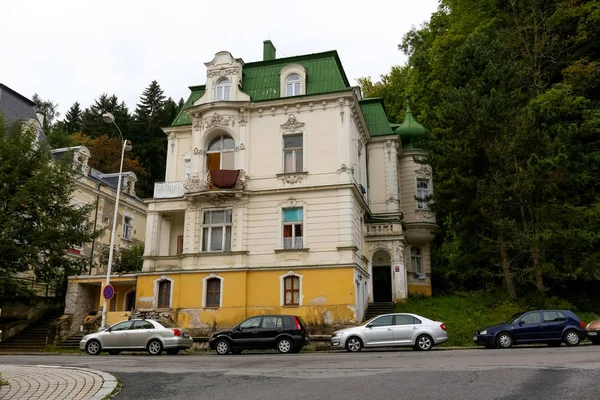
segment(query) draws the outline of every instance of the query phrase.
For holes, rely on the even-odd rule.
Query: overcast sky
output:
[[[351,85],[361,76],[371,76],[375,81],[393,65],[405,63],[406,57],[397,47],[406,32],[428,20],[437,7],[438,0],[350,0],[252,1],[224,0],[208,1],[104,0],[100,1],[76,0],[22,0],[16,1],[0,0],[0,82],[30,98],[34,93],[58,103],[61,116],[73,102],[78,101],[85,107],[102,93],[115,94],[133,110],[143,90],[153,79],[157,80],[167,95],[177,100],[181,97],[187,98],[190,85],[204,84],[206,79],[204,62],[209,62],[217,51],[226,50],[247,62],[262,60],[262,40],[270,39],[277,49],[278,58],[337,49]]]

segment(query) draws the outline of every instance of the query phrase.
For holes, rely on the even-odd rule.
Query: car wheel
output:
[[[564,341],[567,346],[577,346],[581,343],[581,338],[579,334],[574,330],[568,330],[564,335]]]
[[[240,355],[242,352],[242,350],[240,349],[235,349],[230,352],[235,355]]]
[[[353,336],[348,339],[345,346],[346,350],[350,352],[358,352],[363,348],[363,344],[360,338]]]
[[[111,355],[118,355],[122,352],[119,350],[112,350],[107,352]]]
[[[226,355],[230,352],[231,348],[230,344],[227,340],[223,339],[217,342],[215,346],[215,349],[218,355]]]
[[[91,340],[86,344],[86,348],[85,346],[86,352],[90,355],[99,355],[101,352],[101,347],[100,343],[96,340]]]
[[[277,346],[278,352],[284,354],[291,353],[293,349],[293,345],[290,339],[286,338],[283,338],[278,341]]]
[[[428,335],[420,335],[416,340],[416,346],[419,351],[428,351],[432,348],[434,343],[432,338]]]
[[[165,352],[169,355],[177,355],[179,353],[180,349],[174,349],[172,350],[168,350]]]
[[[153,339],[148,343],[147,348],[150,355],[154,355],[158,356],[158,355],[162,354],[163,348],[162,342],[161,341],[157,339]]]
[[[496,341],[498,349],[499,348],[504,348],[504,349],[512,347],[513,343],[513,339],[511,335],[507,332],[503,332],[498,335]]]

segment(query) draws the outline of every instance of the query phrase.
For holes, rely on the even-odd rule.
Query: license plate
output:
[[[475,341],[477,341],[478,340],[476,336],[474,336],[473,339]]]
[[[591,336],[596,336],[597,334],[597,332],[588,332],[588,335]]]
[[[183,337],[187,337],[186,338],[190,336],[189,333],[185,333],[184,332]]]

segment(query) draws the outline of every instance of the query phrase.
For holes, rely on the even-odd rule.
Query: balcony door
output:
[[[235,169],[235,142],[229,135],[221,135],[210,142],[207,151],[207,171],[220,170],[231,170]]]

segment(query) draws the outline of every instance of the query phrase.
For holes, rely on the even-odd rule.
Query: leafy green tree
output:
[[[40,281],[52,282],[62,277],[65,284],[67,275],[79,273],[84,266],[67,255],[67,250],[92,240],[95,234],[88,229],[86,222],[91,209],[87,207],[79,208],[70,203],[77,172],[67,157],[57,162],[53,162],[49,146],[44,142],[36,142],[36,131],[23,125],[17,124],[10,129],[6,129],[2,116],[0,116],[0,194],[0,284],[4,286],[11,285],[18,285],[14,278],[18,272],[32,271]]]
[[[126,248],[113,249],[113,264],[111,269],[113,273],[122,274],[137,272],[142,270],[143,263],[144,243],[134,239]],[[103,248],[100,258],[101,265],[106,268],[108,265],[109,251],[109,247],[107,246]]]
[[[405,114],[406,97],[409,84],[410,69],[409,66],[393,66],[388,74],[381,75],[381,80],[373,83],[370,77],[362,77],[357,80],[363,92],[364,97],[370,98],[379,97],[383,98],[386,106],[386,110],[389,120],[395,123],[399,123],[403,121]]]
[[[57,111],[58,105],[50,100],[44,100],[36,93],[32,96],[32,100],[35,104],[35,111],[44,115],[44,119],[43,128],[45,132],[49,132],[53,125],[60,116],[60,113]]]
[[[120,138],[117,128],[112,124],[108,124],[103,121],[102,115],[108,111],[114,115],[116,124],[119,126],[125,139],[130,139],[129,133],[130,129],[131,117],[128,109],[125,103],[119,101],[116,95],[108,96],[107,94],[103,94],[94,100],[94,104],[84,110],[82,114],[81,133],[94,138],[107,134],[112,137]]]

